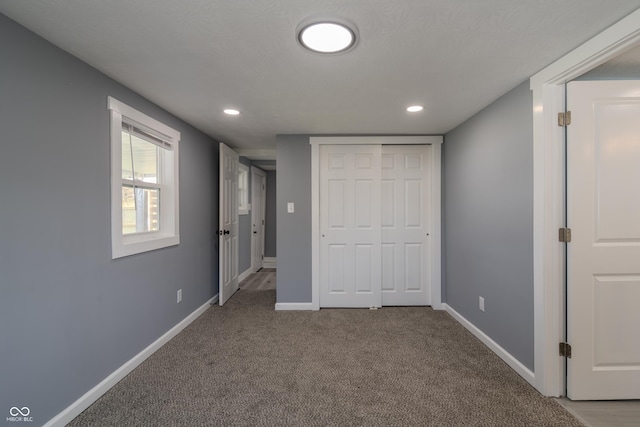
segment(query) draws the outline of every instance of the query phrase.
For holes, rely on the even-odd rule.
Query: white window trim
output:
[[[112,259],[118,258],[180,244],[179,229],[179,149],[180,133],[166,125],[111,97],[108,97],[108,108],[110,112],[111,176],[111,215]],[[165,190],[162,195],[160,215],[161,221],[160,231],[127,235],[122,235],[122,128],[123,116],[126,122],[133,122],[151,131],[170,145],[173,149],[165,153],[162,170]]]

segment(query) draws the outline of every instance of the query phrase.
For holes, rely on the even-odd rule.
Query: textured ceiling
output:
[[[0,0],[1,12],[215,138],[239,149],[274,149],[276,134],[301,133],[332,134],[443,134],[550,63],[640,7],[640,0],[201,0]],[[294,31],[300,22],[311,17],[337,18],[355,23],[361,36],[358,45],[348,53],[332,56],[313,54],[300,48]],[[422,113],[407,114],[404,107],[418,102],[426,107]],[[230,106],[243,111],[239,117],[226,117],[221,111]]]

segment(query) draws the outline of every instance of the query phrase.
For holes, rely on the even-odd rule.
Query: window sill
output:
[[[122,242],[113,246],[112,249],[112,259],[120,258],[136,254],[164,248],[179,245],[180,241],[179,236],[155,236],[150,239],[148,238],[144,240],[130,241],[126,243]]]

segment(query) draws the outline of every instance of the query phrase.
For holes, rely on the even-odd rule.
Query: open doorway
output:
[[[616,57],[631,50],[640,43],[640,10],[632,14],[541,71],[531,78],[531,88],[533,93],[534,149],[534,282],[535,368],[535,385],[540,392],[549,396],[562,396],[565,391],[565,377],[564,360],[558,356],[558,343],[564,340],[564,298],[563,294],[565,273],[564,262],[564,246],[558,241],[558,230],[565,226],[564,187],[564,130],[558,126],[558,113],[565,111],[565,96],[564,85]]]
[[[246,169],[246,209],[240,211],[239,220],[239,249],[238,266],[240,282],[264,268],[276,268],[276,250],[275,246],[276,236],[275,202],[276,190],[276,169],[275,160],[255,160],[250,157],[241,155],[239,160],[241,167]]]

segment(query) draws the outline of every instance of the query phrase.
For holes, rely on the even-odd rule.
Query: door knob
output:
[[[228,230],[224,230],[224,234],[227,235],[225,234],[230,234],[230,231]]]

